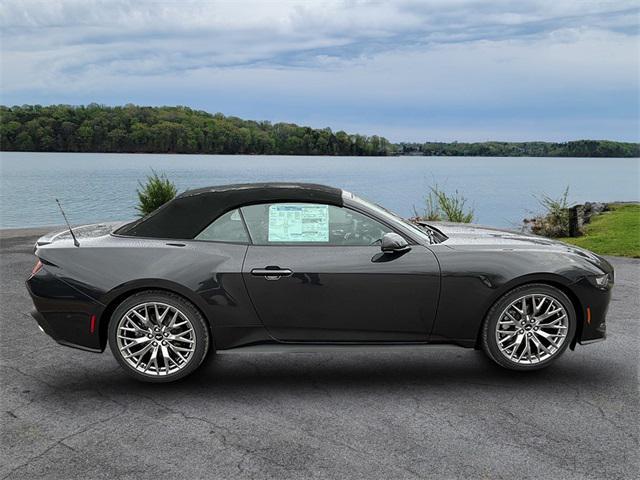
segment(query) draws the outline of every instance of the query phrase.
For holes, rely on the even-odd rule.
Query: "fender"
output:
[[[573,282],[559,274],[541,272],[523,275],[498,284],[495,279],[488,276],[479,276],[451,277],[443,276],[441,294],[437,317],[431,334],[430,341],[436,343],[451,342],[468,347],[475,347],[481,327],[488,312],[498,299],[514,288],[531,283],[546,283],[557,287],[566,292],[573,302],[579,324],[581,323],[582,309],[575,293],[570,289]],[[452,289],[454,293],[466,292],[469,301],[461,304],[459,297],[452,296]],[[447,278],[456,284],[447,286]]]
[[[583,310],[577,295],[571,287],[575,283],[560,275],[551,273],[534,273],[516,278],[502,285],[490,295],[483,307],[482,321],[477,325],[476,336],[476,341],[479,337],[480,333],[480,329],[490,309],[499,299],[510,291],[516,288],[527,284],[538,283],[544,283],[558,288],[566,294],[572,302],[575,310],[577,323],[576,338],[578,337],[581,328],[583,316]]]
[[[116,287],[102,296],[99,300],[105,306],[98,316],[98,327],[100,334],[100,341],[102,350],[106,349],[108,325],[111,315],[123,299],[136,292],[146,290],[163,290],[172,292],[182,296],[188,300],[196,306],[209,326],[210,330],[213,328],[211,317],[207,314],[207,306],[203,299],[195,292],[181,284],[164,279],[149,278],[145,278],[127,282]]]

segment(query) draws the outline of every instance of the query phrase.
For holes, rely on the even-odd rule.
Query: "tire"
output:
[[[115,310],[110,319],[108,336],[110,349],[118,362],[127,374],[137,380],[155,383],[171,382],[185,377],[197,369],[206,357],[211,341],[208,328],[203,317],[195,306],[181,296],[169,292],[149,290],[134,294],[124,300]]]
[[[577,323],[575,310],[571,301],[561,290],[546,284],[530,284],[513,289],[498,300],[489,311],[482,327],[480,342],[486,355],[499,365],[508,369],[520,371],[537,370],[548,366],[561,356],[574,338]]]

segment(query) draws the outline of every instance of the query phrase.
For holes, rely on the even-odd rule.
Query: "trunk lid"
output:
[[[82,246],[82,239],[94,238],[104,236],[109,234],[117,228],[126,222],[107,222],[105,223],[101,223],[85,225],[73,227],[73,231],[81,246]],[[55,243],[64,241],[73,242],[73,240],[69,229],[65,227],[44,235],[37,240],[35,246],[36,248]]]

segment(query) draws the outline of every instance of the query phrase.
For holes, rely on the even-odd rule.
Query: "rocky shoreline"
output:
[[[640,202],[636,201],[616,201],[614,202],[586,202],[582,204],[575,204],[567,208],[558,208],[543,214],[528,218],[523,219],[523,225],[522,229],[527,232],[549,237],[578,237],[583,235],[583,227],[591,222],[592,218],[605,212],[610,211],[613,205],[634,204],[639,204]]]

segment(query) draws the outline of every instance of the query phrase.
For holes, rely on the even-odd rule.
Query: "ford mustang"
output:
[[[523,371],[547,367],[567,350],[605,338],[605,318],[614,279],[612,266],[604,259],[588,251],[536,236],[465,224],[411,222],[375,204],[342,190],[321,185],[294,183],[269,183],[219,186],[186,191],[147,216],[129,223],[88,225],[46,235],[35,243],[37,262],[26,284],[35,305],[33,315],[41,329],[60,344],[100,353],[108,345],[125,372],[140,380],[162,383],[179,379],[196,370],[208,354],[229,352],[314,351],[329,349],[409,349],[444,343],[483,350],[497,365]]]

